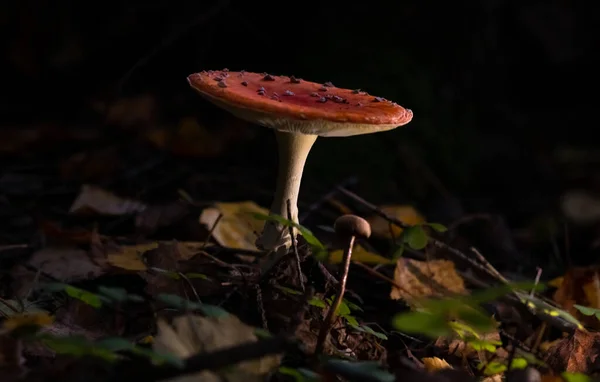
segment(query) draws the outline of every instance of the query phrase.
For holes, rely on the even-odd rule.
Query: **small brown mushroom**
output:
[[[335,220],[334,229],[337,236],[344,241],[345,247],[342,262],[340,265],[340,277],[338,287],[338,291],[325,319],[321,326],[315,350],[315,354],[321,353],[325,342],[336,316],[336,312],[342,302],[345,292],[353,248],[356,238],[363,238],[368,239],[371,235],[371,225],[364,219],[355,215],[344,215]]]

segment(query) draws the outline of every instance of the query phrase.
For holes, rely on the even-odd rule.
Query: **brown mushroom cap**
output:
[[[341,237],[345,237],[356,236],[360,237],[369,238],[371,234],[371,227],[369,223],[364,219],[359,216],[347,214],[337,218],[334,224],[334,229],[337,235]]]
[[[242,119],[281,131],[322,136],[349,136],[389,130],[407,124],[413,117],[412,111],[385,99],[373,96],[358,90],[338,88],[329,83],[321,84],[297,79],[293,77],[278,76],[248,72],[232,72],[224,71],[205,71],[188,76],[188,83],[205,98]]]

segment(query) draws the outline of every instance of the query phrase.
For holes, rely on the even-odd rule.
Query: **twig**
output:
[[[299,256],[296,239],[295,230],[293,226],[289,224],[289,232],[291,237],[293,252],[295,256],[297,269],[297,273],[301,289],[304,293],[305,289],[304,282],[302,273],[300,256]],[[289,221],[293,221],[293,218],[291,208],[291,200],[287,198],[286,204],[287,202],[287,213]]]
[[[205,248],[208,244],[218,224],[223,217],[223,213],[219,213],[219,215],[215,221],[208,234],[203,244],[202,248]]]
[[[329,333],[331,327],[336,316],[336,312],[342,301],[345,291],[351,259],[352,252],[355,240],[355,236],[351,236],[344,253],[344,257],[341,266],[341,272],[340,279],[336,296],[330,307],[327,315],[321,327],[315,349],[315,356],[321,353],[323,349],[324,343]]]
[[[28,248],[31,246],[28,244],[13,244],[9,245],[4,245],[0,246],[0,252],[5,251],[16,249],[23,249]]]

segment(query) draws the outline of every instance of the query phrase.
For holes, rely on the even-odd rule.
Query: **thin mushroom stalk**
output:
[[[344,215],[335,220],[334,227],[336,233],[341,239],[345,241],[344,255],[340,267],[340,277],[338,287],[338,291],[325,319],[320,330],[315,349],[316,356],[321,353],[335,319],[337,316],[337,311],[343,299],[345,292],[351,260],[353,248],[357,237],[369,238],[371,234],[371,228],[369,223],[364,219],[354,215]]]
[[[279,131],[275,131],[278,146],[279,160],[276,188],[270,211],[271,215],[277,215],[287,218],[288,214],[287,201],[290,200],[290,211],[293,222],[298,223],[298,210],[297,203],[305,162],[312,147],[318,135],[305,135]],[[267,221],[261,234],[256,243],[257,247],[271,250],[288,249],[294,239],[285,227],[275,221]],[[296,231],[294,228],[294,237]]]

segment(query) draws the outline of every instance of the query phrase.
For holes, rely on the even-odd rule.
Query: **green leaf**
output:
[[[285,375],[292,377],[297,382],[318,382],[322,380],[320,376],[316,373],[312,371],[307,369],[301,368],[296,369],[284,366],[280,366],[278,370],[279,373]]]
[[[313,256],[318,259],[316,260],[322,261],[326,259],[329,254],[326,248],[316,237],[310,230],[304,227],[299,224],[284,218],[281,216],[273,214],[274,215],[267,215],[253,212],[251,213],[257,220],[272,221],[277,222],[283,226],[287,227],[291,226],[297,229],[304,238],[311,248],[313,252]]]
[[[212,279],[206,275],[201,273],[186,273],[185,276],[189,279],[200,279],[208,281],[212,281]]]
[[[437,232],[438,232],[442,233],[447,231],[449,229],[443,225],[439,223],[426,223],[424,224],[430,227]]]
[[[525,369],[528,365],[528,363],[526,359],[521,357],[516,357],[512,360],[511,365],[511,370],[521,369]]]
[[[356,318],[350,315],[341,315],[341,317],[345,319],[349,325],[355,328],[359,326],[359,324]]]
[[[51,291],[58,292],[65,292],[69,296],[76,299],[81,301],[95,308],[100,308],[104,302],[109,302],[106,298],[87,291],[67,284],[59,283],[48,283],[44,285],[44,289]]]
[[[399,245],[394,252],[392,256],[393,261],[394,260],[397,260],[402,257],[405,250],[405,243],[403,242],[399,244]]]
[[[595,315],[597,317],[596,318],[600,319],[600,309],[597,309],[580,305],[576,304],[574,306],[578,311],[587,316],[591,316]]]
[[[279,285],[275,285],[276,288],[287,294],[292,295],[302,295],[302,292],[297,290]]]
[[[142,297],[134,294],[130,294],[123,288],[108,287],[102,286],[98,286],[98,292],[103,295],[114,301],[119,302],[124,302],[128,301],[137,302],[143,302],[144,300]]]
[[[353,327],[354,329],[374,336],[383,340],[387,340],[389,338],[384,333],[378,332],[369,327],[369,326],[364,325],[362,326]]]
[[[345,299],[343,299],[343,303],[344,301],[348,307],[351,311],[361,311],[362,313],[363,309],[361,307],[356,304],[353,303]]]
[[[156,299],[174,308],[178,309],[182,311],[199,311],[207,316],[212,317],[217,317],[229,315],[229,312],[217,306],[199,303],[190,301],[179,296],[170,294],[159,294]]]
[[[321,308],[325,308],[327,305],[325,301],[316,297],[312,297],[308,302],[308,304],[313,306]]]
[[[496,361],[493,361],[486,364],[485,363],[485,367],[483,371],[484,375],[489,376],[499,374],[504,372],[507,370],[507,366],[501,363]]]
[[[501,341],[488,340],[478,339],[472,339],[466,342],[475,350],[478,351],[487,351],[491,353],[494,353],[499,345],[503,345]]]
[[[420,334],[435,338],[452,334],[452,330],[444,316],[439,314],[432,314],[428,312],[424,312],[412,311],[413,312],[402,313],[395,316],[392,321],[392,325],[397,329],[403,332],[415,334]]]
[[[580,373],[573,373],[565,372],[560,375],[566,380],[564,381],[571,382],[593,382],[592,378]]]
[[[338,359],[330,359],[325,362],[325,369],[328,369],[342,376],[352,380],[369,380],[371,381],[376,380],[382,382],[392,382],[396,380],[394,375],[380,368],[379,362],[375,361],[352,362]]]
[[[95,346],[95,344],[81,336],[58,337],[47,334],[37,335],[37,339],[43,344],[57,353],[62,354],[68,354],[76,357],[91,356],[101,358],[109,362],[114,362],[121,358],[121,356],[110,349],[104,348],[100,346]]]
[[[417,225],[406,228],[403,233],[404,242],[409,245],[413,249],[420,250],[426,247],[428,242],[428,237],[422,226]]]

